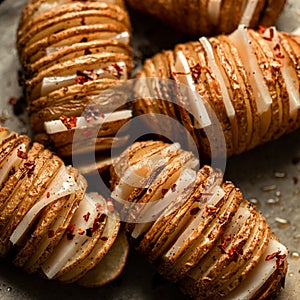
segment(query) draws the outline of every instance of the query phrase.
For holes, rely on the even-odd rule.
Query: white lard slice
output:
[[[192,114],[197,121],[195,125],[196,128],[203,128],[211,125],[211,121],[209,117],[203,101],[199,94],[197,92],[193,80],[188,62],[183,52],[179,50],[176,55],[175,67],[176,73],[174,76],[178,79],[178,81],[186,85],[189,88],[187,89],[188,95],[189,103]]]

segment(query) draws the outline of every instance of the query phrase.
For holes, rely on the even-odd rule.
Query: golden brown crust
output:
[[[198,171],[197,176],[190,184],[181,190],[178,177],[174,176],[179,170],[175,167],[177,154],[183,156],[180,150],[173,158],[167,161],[168,177],[163,177],[164,169],[157,175],[153,168],[151,176],[156,178],[151,185],[138,194],[132,186],[132,192],[128,198],[131,204],[131,210],[132,217],[126,227],[134,247],[156,266],[158,272],[171,281],[177,282],[182,290],[194,299],[215,299],[230,295],[237,287],[243,288],[252,282],[254,274],[258,270],[257,276],[261,277],[263,272],[273,273],[266,281],[274,280],[270,287],[263,283],[263,277],[259,278],[258,285],[253,284],[252,299],[258,299],[273,295],[274,291],[278,291],[280,282],[284,279],[286,270],[286,254],[282,253],[272,264],[262,265],[266,261],[273,259],[281,251],[270,254],[266,252],[276,244],[276,238],[272,233],[265,219],[248,201],[244,200],[241,192],[230,182],[223,182],[221,172],[206,165]],[[135,223],[142,221],[143,213],[147,213],[147,207],[142,209],[136,208],[136,203],[151,203],[157,200],[165,188],[163,195],[170,195],[180,189],[168,207],[159,214],[155,220],[142,223]],[[137,143],[133,147],[137,156],[139,151],[145,152],[141,144]],[[119,165],[129,153],[125,151],[118,161]],[[122,189],[122,185],[117,185],[113,192]],[[146,163],[141,156],[140,164]],[[183,163],[179,168],[186,168]],[[163,196],[162,201],[168,199]]]
[[[245,7],[246,1],[238,0],[229,0],[221,1],[220,8],[220,14],[216,17],[210,15],[209,0],[195,0],[191,1],[183,0],[163,0],[159,1],[151,0],[142,1],[134,0],[127,0],[128,5],[134,9],[147,13],[159,19],[169,26],[170,26],[190,36],[197,37],[201,35],[210,36],[223,33],[230,33],[237,27],[241,20]],[[252,17],[250,21],[250,26],[254,28],[261,24],[268,26],[275,24],[277,18],[285,5],[286,0],[274,1],[259,0]],[[216,7],[213,6],[214,14],[216,14]]]
[[[246,45],[242,45],[231,35],[222,35],[207,39],[206,42],[211,48],[204,47],[203,40],[177,45],[173,52],[166,51],[146,61],[144,67],[136,77],[143,78],[150,76],[167,76],[179,83],[186,84],[186,80],[179,77],[191,75],[192,79],[189,88],[195,88],[206,105],[206,109],[212,125],[196,127],[194,117],[187,110],[191,105],[192,101],[187,96],[183,97],[181,93],[173,93],[169,91],[169,95],[173,100],[173,105],[171,110],[157,102],[145,101],[141,95],[139,101],[134,104],[136,114],[162,113],[179,121],[190,134],[195,143],[202,158],[223,157],[238,154],[275,139],[299,127],[300,110],[296,107],[292,110],[290,105],[298,105],[299,99],[297,92],[288,89],[291,85],[285,76],[296,75],[292,77],[295,82],[293,89],[300,87],[296,79],[300,79],[299,57],[300,49],[299,39],[286,33],[277,32],[275,28],[266,29],[262,27],[260,31],[247,30],[240,27],[238,33],[246,38],[252,58],[243,57]],[[218,130],[223,132],[226,145],[226,154],[220,143]],[[158,67],[158,60],[168,54],[169,65],[162,64]],[[158,128],[162,126],[153,115],[150,127]],[[183,74],[177,61],[187,64],[187,74]],[[230,104],[234,112],[229,115],[228,108],[225,104]],[[179,51],[184,56],[185,62],[178,56]],[[167,97],[159,89],[157,94]],[[266,97],[260,97],[260,93],[266,93]],[[269,104],[265,104],[265,99],[270,99]],[[173,113],[172,109],[177,109],[177,114]],[[296,100],[292,100],[292,91]],[[208,61],[208,52],[211,57]],[[219,73],[214,72],[217,68]],[[228,95],[224,94],[224,89]],[[178,133],[178,138],[182,136]]]

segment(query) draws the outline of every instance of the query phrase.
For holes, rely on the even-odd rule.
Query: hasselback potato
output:
[[[50,280],[56,278],[62,282],[76,282],[84,286],[96,286],[105,284],[118,276],[124,267],[128,251],[127,239],[124,234],[119,234],[120,224],[119,216],[114,210],[112,202],[95,193],[86,193],[87,183],[85,179],[75,168],[65,165],[62,160],[38,143],[31,145],[28,137],[9,132],[7,128],[0,127],[0,204],[1,208],[0,219],[0,256],[8,256],[15,265],[30,273],[38,272]],[[106,267],[107,260],[111,260],[112,267],[109,271]]]
[[[284,281],[287,268],[286,254],[287,250],[271,231],[265,219],[243,196],[241,192],[232,182],[224,181],[220,171],[207,165],[198,170],[198,161],[192,153],[181,149],[179,144],[168,144],[158,141],[136,142],[124,151],[111,167],[112,196],[121,207],[121,218],[127,220],[127,228],[132,243],[157,269],[165,278],[178,283],[181,289],[195,299],[271,299],[280,289]]]
[[[72,154],[72,141],[75,128],[83,132],[73,148],[73,153],[79,153],[89,151],[110,149],[115,132],[131,117],[131,110],[124,107],[125,101],[116,95],[101,96],[106,89],[127,79],[132,70],[131,27],[129,17],[122,1],[76,1],[66,0],[58,1],[30,0],[24,7],[19,23],[17,34],[17,48],[22,68],[24,92],[28,104],[30,125],[36,135],[36,141],[47,143],[61,156],[68,156]],[[96,147],[89,141],[89,137],[95,132],[94,126],[103,124],[101,131],[97,135]],[[127,139],[125,135],[119,138],[118,146]]]
[[[227,153],[222,153],[222,148],[217,155],[223,157],[238,154],[281,136],[296,129],[300,126],[300,87],[299,83],[300,75],[300,37],[277,31],[275,27],[265,28],[261,26],[260,31],[250,30],[241,24],[236,31],[229,35],[221,35],[210,38],[202,37],[197,41],[177,45],[173,51],[164,51],[147,60],[137,77],[144,80],[137,80],[136,90],[138,99],[135,103],[135,113],[139,115],[143,114],[152,116],[153,121],[150,126],[165,126],[155,121],[157,114],[165,114],[179,121],[184,124],[204,157],[211,157],[211,146],[206,132],[211,131],[219,125],[222,129],[226,143]],[[181,86],[187,87],[191,91],[201,97],[183,95]],[[175,80],[179,88],[169,83],[168,79]],[[152,100],[143,98],[143,94],[152,96]],[[157,81],[156,88],[153,89],[155,77]],[[211,118],[211,114],[215,115],[216,119]]]
[[[238,1],[228,0],[225,1],[217,0],[186,1],[182,0],[147,0],[143,1],[135,0],[127,0],[128,5],[134,9],[151,15],[161,20],[167,25],[174,27],[177,30],[193,36],[206,35],[214,35],[224,33],[229,33],[236,29],[239,24],[244,24],[249,27],[254,28],[259,25],[268,26],[274,25],[286,2],[285,0],[270,1],[262,0],[242,0]]]

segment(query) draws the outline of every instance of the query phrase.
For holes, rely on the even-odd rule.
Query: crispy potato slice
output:
[[[77,281],[78,284],[85,287],[96,287],[105,285],[117,278],[121,273],[124,269],[129,251],[129,244],[125,232],[120,232],[114,243],[103,259],[92,269],[83,277]]]

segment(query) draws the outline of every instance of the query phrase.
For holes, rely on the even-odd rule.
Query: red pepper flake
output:
[[[124,70],[121,66],[116,63],[114,63],[113,66],[117,72],[119,79],[121,77],[123,72],[124,72]]]
[[[258,26],[260,32],[263,33],[267,30],[266,29],[264,26],[260,25],[259,24],[259,28]]]
[[[56,235],[55,234],[54,230],[49,230],[48,233],[48,238],[52,238]]]
[[[34,171],[35,166],[34,162],[30,161],[26,161],[28,162],[24,163],[24,166],[27,171],[28,171],[27,174],[30,178],[31,174],[32,176]]]
[[[89,212],[87,213],[86,213],[83,217],[86,222],[88,221],[90,216],[90,212]]]
[[[83,84],[87,82],[96,80],[98,77],[98,75],[93,71],[83,70],[85,71],[77,71],[76,76],[76,84]]]
[[[200,208],[198,207],[196,207],[190,210],[190,215],[192,215],[192,216],[197,214],[199,212]]]
[[[50,198],[50,192],[47,192],[46,197],[49,198]]]
[[[283,59],[285,57],[281,51],[280,50],[280,44],[277,43],[274,47],[275,48],[273,48],[275,52],[275,56],[278,58]]]
[[[271,39],[273,39],[274,35],[274,29],[273,28],[269,28],[270,36]]]
[[[18,103],[19,99],[15,97],[10,97],[9,102],[9,104],[14,105],[16,105]]]
[[[230,235],[226,238],[224,237],[224,233],[222,233],[221,236],[221,245],[218,245],[219,250],[220,248],[221,254],[226,254],[226,252],[227,242],[231,241],[231,235]]]
[[[119,64],[115,63],[110,66],[107,66],[102,69],[104,70],[119,78],[121,78],[121,77],[124,72],[124,70]],[[111,67],[114,69],[113,71],[111,68]]]
[[[111,198],[107,198],[109,199],[106,199],[107,207],[108,211],[112,213],[114,212],[114,207],[113,202]]]
[[[229,255],[229,262],[233,261],[236,262],[237,262],[239,256],[242,255],[243,255],[243,250],[242,246],[239,246],[237,247],[233,245],[232,246],[229,250],[227,254]]]
[[[269,41],[272,41],[274,37],[274,29],[272,28],[267,29],[269,30],[265,30],[263,37],[265,39]]]
[[[280,249],[279,251],[272,253],[266,256],[265,261],[269,261],[273,259],[279,254],[281,253]]]
[[[107,216],[105,215],[107,214],[101,214],[99,218],[98,216],[98,222],[100,223],[104,222]]]
[[[279,254],[281,253],[280,249],[279,251],[272,253],[266,256],[265,260],[268,261],[272,260],[272,259],[276,258],[276,267],[278,270],[282,270],[283,269],[283,265],[282,261],[285,260],[286,256],[286,254]]]
[[[104,206],[99,203],[96,203],[96,207],[97,211],[101,211],[104,210]]]
[[[200,202],[201,198],[201,196],[193,195],[193,200],[197,202]]]
[[[71,240],[75,237],[74,232],[75,228],[75,224],[71,224],[67,229],[66,234],[68,240]]]
[[[280,44],[277,43],[273,48],[275,51],[280,51]]]
[[[298,184],[299,180],[298,177],[294,176],[293,178],[293,182],[294,184]]]
[[[168,191],[168,189],[162,189],[162,196],[164,197]]]
[[[213,206],[206,204],[206,211],[209,215],[214,214],[216,213],[217,209],[215,206]]]
[[[108,240],[108,237],[101,237],[101,240],[105,242]]]
[[[23,159],[27,159],[28,157],[27,153],[19,149],[18,148],[17,155],[18,157]]]
[[[84,137],[86,137],[87,138],[92,136],[93,131],[89,129],[90,130],[85,130],[83,133]]]
[[[86,231],[86,235],[89,237],[92,237],[93,233],[97,231],[101,226],[104,221],[105,221],[106,215],[104,214],[98,214],[96,218],[94,220],[92,227],[87,229]]]
[[[70,130],[76,127],[77,123],[77,118],[73,116],[68,117],[64,115],[60,117],[61,122],[66,126],[68,130]]]
[[[77,232],[79,235],[84,235],[85,234],[85,230],[84,230],[80,228],[79,229],[78,227]]]
[[[281,52],[279,52],[275,54],[276,57],[282,59],[285,57]]]
[[[192,76],[194,81],[197,82],[201,75],[201,72],[202,68],[200,64],[198,62],[196,65],[191,67],[190,70],[191,68]]]

